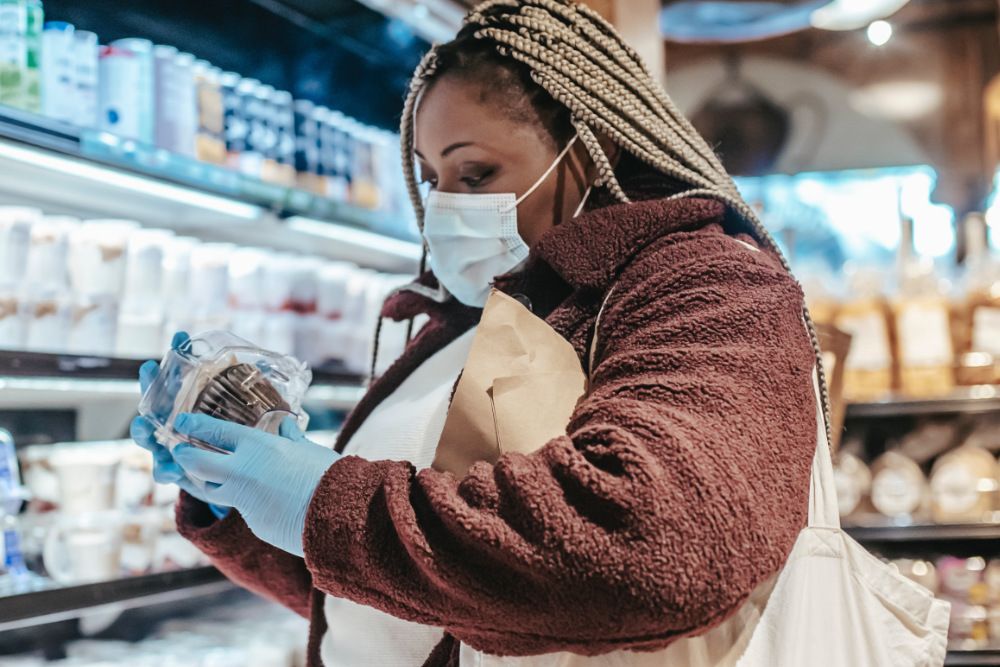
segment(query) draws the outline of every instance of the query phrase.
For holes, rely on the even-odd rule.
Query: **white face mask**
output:
[[[517,206],[541,186],[570,150],[577,140],[575,135],[548,169],[525,194],[518,198],[515,193],[485,194],[466,194],[431,191],[426,204],[423,233],[430,251],[429,262],[434,273],[443,286],[463,304],[476,307],[485,306],[493,279],[513,270],[528,257],[529,249],[518,233]],[[589,186],[574,216],[581,212],[590,192]]]

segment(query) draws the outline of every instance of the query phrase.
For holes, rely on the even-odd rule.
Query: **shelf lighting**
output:
[[[811,22],[813,27],[828,30],[840,31],[861,29],[880,19],[884,19],[894,14],[907,4],[910,0],[834,0],[811,13]]]
[[[375,250],[388,255],[408,260],[419,260],[421,255],[421,247],[419,243],[404,241],[368,231],[303,217],[296,216],[289,218],[286,222],[287,228],[293,231],[335,241],[357,247]]]
[[[127,173],[114,169],[3,141],[0,145],[0,157],[97,183],[109,185],[136,193],[245,220],[257,220],[263,211],[257,206],[144,177]]]
[[[452,39],[461,27],[463,18],[467,10],[454,0],[360,0],[361,3],[374,10],[402,21],[409,25],[413,31],[424,39],[433,43],[441,43]]]

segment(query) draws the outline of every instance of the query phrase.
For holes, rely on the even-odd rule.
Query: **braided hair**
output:
[[[490,85],[517,84],[522,95],[505,99],[515,114],[519,102],[528,104],[556,142],[575,131],[593,160],[598,175],[594,185],[605,190],[615,201],[630,201],[598,137],[605,136],[632,158],[686,186],[668,198],[705,197],[722,201],[748,225],[760,242],[780,258],[783,267],[791,274],[789,264],[751,206],[744,201],[717,155],[676,107],[639,56],[597,12],[572,0],[487,0],[469,12],[463,28],[452,42],[434,47],[426,54],[413,75],[403,111],[400,134],[404,174],[419,226],[423,228],[424,208],[415,173],[414,144],[415,112],[422,94],[443,74],[472,75],[490,66]],[[831,441],[829,399],[818,339],[808,310],[802,311],[816,356],[827,431]]]

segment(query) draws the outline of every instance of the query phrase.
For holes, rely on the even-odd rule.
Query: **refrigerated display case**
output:
[[[365,391],[375,321],[384,295],[413,276],[422,255],[398,161],[398,140],[392,130],[403,88],[426,43],[358,3],[344,3],[352,25],[323,25],[290,3],[246,0],[236,16],[229,2],[147,3],[124,12],[113,3],[49,0],[37,39],[51,57],[35,62],[17,95],[0,93],[0,425],[12,432],[23,482],[4,485],[0,526],[8,538],[0,571],[0,663],[113,655],[116,641],[131,640],[131,657],[165,665],[163,636],[206,628],[190,648],[217,651],[216,658],[242,665],[235,642],[216,645],[204,637],[225,627],[246,639],[255,623],[287,623],[266,605],[244,619],[226,615],[255,604],[174,532],[169,488],[152,485],[145,455],[124,440],[139,398],[138,369],[143,357],[159,357],[171,328],[225,327],[309,362],[315,378],[304,399],[314,440],[331,446],[340,422]],[[380,359],[384,368],[402,348],[407,326],[387,325]],[[189,103],[195,115],[189,118],[164,113]],[[305,646],[305,628],[292,629],[296,646]],[[296,665],[294,656],[275,656],[273,665]],[[391,39],[380,49],[365,42],[372,36]],[[89,635],[107,640],[98,647],[79,641]],[[0,10],[25,4],[27,0],[2,0]],[[210,618],[180,621],[207,608]],[[131,88],[151,91],[140,100]]]

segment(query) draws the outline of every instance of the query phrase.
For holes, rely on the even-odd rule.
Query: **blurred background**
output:
[[[364,389],[381,301],[416,272],[421,246],[400,169],[397,127],[409,76],[430,45],[454,35],[471,0],[97,0],[0,0],[0,530],[0,665],[246,665],[284,667],[302,664],[306,630],[302,621],[233,587],[176,533],[171,512],[177,489],[152,484],[149,458],[125,439],[138,399],[137,369],[143,359],[161,357],[174,330],[224,329],[310,364],[315,379],[306,399],[312,439],[328,444]],[[1000,2],[986,0],[587,0],[620,30],[719,154],[790,260],[818,325],[834,402],[838,496],[844,523],[858,540],[953,606],[949,665],[1000,665],[1000,171]],[[377,365],[382,370],[401,352],[407,327],[387,324]]]

